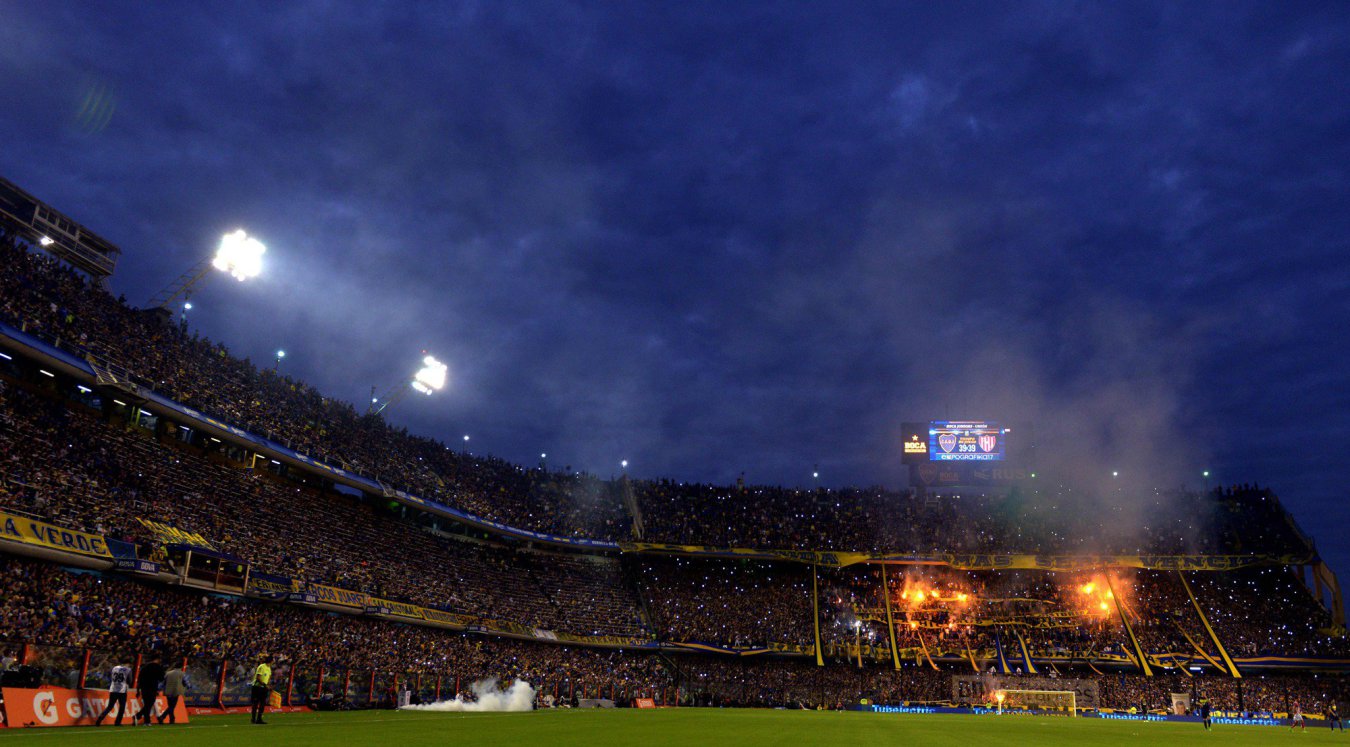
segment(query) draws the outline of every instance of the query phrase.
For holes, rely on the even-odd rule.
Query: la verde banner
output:
[[[633,542],[621,543],[622,552],[796,562],[831,567],[841,567],[867,563],[946,566],[962,570],[1004,570],[1086,571],[1107,568],[1131,568],[1176,571],[1227,571],[1256,566],[1281,565],[1304,565],[1317,560],[1311,555],[1069,555],[936,553],[930,554],[886,554],[874,553],[757,549]]]
[[[11,728],[92,725],[108,704],[109,692],[102,690],[44,687],[40,689],[2,688],[3,706],[7,725]],[[128,691],[125,719],[139,711],[143,704],[136,692]],[[184,699],[180,699],[174,710],[176,723],[187,723],[189,719]],[[154,712],[157,717],[167,711],[167,699],[162,695],[158,695]],[[106,722],[111,723],[117,716],[115,709]]]
[[[68,529],[19,515],[0,512],[0,538],[42,547],[96,557],[112,559],[113,556],[103,536]]]

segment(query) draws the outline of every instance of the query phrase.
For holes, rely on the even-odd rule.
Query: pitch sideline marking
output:
[[[55,729],[16,727],[10,736],[0,732],[0,739],[28,736],[92,736],[96,734],[115,733],[124,733],[131,731],[133,727],[68,727]],[[309,720],[293,722],[277,721],[265,724],[271,726],[292,727],[314,725],[376,723],[403,720],[398,718],[379,718],[375,719],[345,720]],[[196,729],[240,727],[244,724],[189,724],[179,726],[173,725],[165,731],[177,732]],[[469,713],[439,713],[432,718],[449,719],[453,718],[460,719],[479,714]],[[561,711],[565,709],[537,709],[531,712]],[[78,729],[78,731],[69,731],[65,729]],[[134,727],[136,729],[143,729],[146,727]]]

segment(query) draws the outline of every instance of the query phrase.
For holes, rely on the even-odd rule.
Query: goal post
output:
[[[1072,717],[1077,715],[1075,691],[1003,689],[994,693],[999,710],[1010,709],[1025,709],[1063,712]]]

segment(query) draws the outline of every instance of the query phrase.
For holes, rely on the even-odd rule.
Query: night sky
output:
[[[390,420],[474,451],[614,475],[625,458],[636,476],[807,485],[817,464],[823,485],[901,485],[900,421],[952,417],[1034,424],[1042,468],[1082,484],[1120,470],[1114,501],[1153,486],[1249,481],[1275,487],[1339,570],[1350,573],[1346,469],[1350,435],[1350,309],[1350,3],[997,4],[597,3],[77,3],[0,1],[0,172],[125,249],[111,287],[139,306],[240,226],[269,245],[266,275],[247,285],[217,276],[193,298],[192,327],[269,367],[276,348],[287,350],[283,370],[358,404],[413,372],[424,348],[450,364],[450,386],[437,397],[404,400]]]

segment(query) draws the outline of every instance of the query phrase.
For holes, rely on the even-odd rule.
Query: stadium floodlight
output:
[[[409,378],[400,381],[382,396],[375,396],[375,387],[372,387],[371,404],[366,414],[379,414],[396,404],[409,391],[415,391],[428,396],[444,388],[446,384],[448,368],[446,364],[440,362],[434,357],[423,352],[422,366]]]
[[[628,461],[626,459],[621,461],[621,467],[622,469],[626,469],[628,465]]]
[[[423,360],[423,367],[415,374],[411,383],[412,388],[422,394],[429,395],[444,388],[446,382],[448,366],[438,361],[433,356],[427,355]]]
[[[267,247],[241,229],[223,236],[219,246],[211,264],[215,269],[226,272],[240,281],[248,280],[260,274],[262,270],[262,257]]]
[[[151,307],[168,308],[178,299],[190,297],[195,286],[205,278],[211,269],[227,273],[241,282],[258,276],[262,271],[262,258],[267,246],[240,229],[223,236],[214,255],[199,262],[166,287],[148,303]]]
[[[55,243],[53,239],[48,236],[40,236],[39,242],[40,246],[45,247],[49,246]]]

